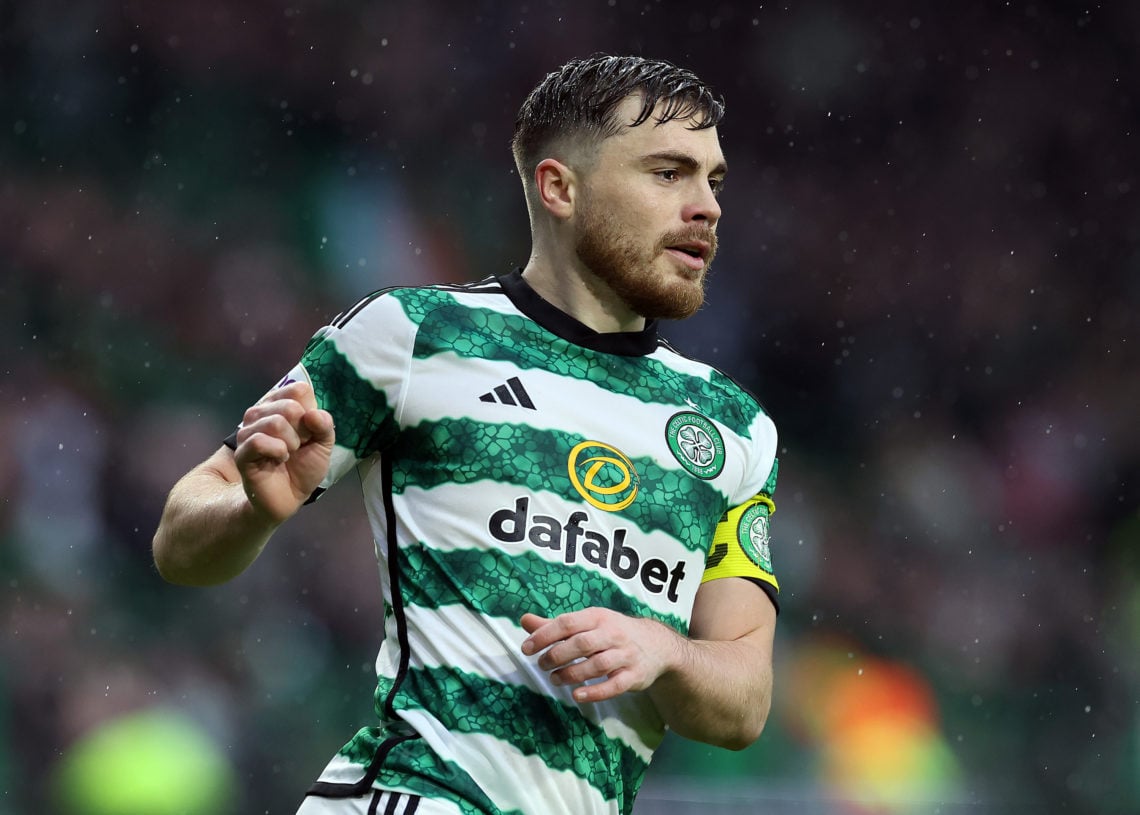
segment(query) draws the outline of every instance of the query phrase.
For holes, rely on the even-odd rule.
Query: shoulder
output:
[[[736,378],[710,363],[685,354],[664,338],[658,338],[658,354],[664,363],[681,373],[702,380],[719,405],[719,410],[726,410],[734,414],[737,420],[749,424],[756,418],[761,418],[767,422],[772,423],[770,415],[757,396]]]
[[[352,323],[367,323],[379,317],[391,318],[394,314],[399,314],[418,324],[428,314],[441,307],[454,304],[462,298],[484,296],[503,295],[503,287],[497,278],[491,277],[476,282],[449,284],[444,283],[414,286],[393,286],[371,292],[337,315],[328,325],[333,329],[345,329]]]

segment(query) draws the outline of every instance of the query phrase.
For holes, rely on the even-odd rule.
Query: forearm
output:
[[[172,489],[153,540],[153,555],[157,569],[164,579],[175,584],[203,586],[222,583],[238,575],[256,559],[276,527],[250,504],[240,481],[228,481],[206,466],[200,466],[187,474]]]
[[[680,736],[734,750],[743,749],[755,741],[765,725],[770,708],[773,682],[770,660],[765,658],[761,649],[747,639],[735,641],[714,641],[684,638],[674,633],[674,654],[669,666],[648,689],[651,698],[670,728]]]
[[[608,608],[592,607],[547,618],[528,612],[519,619],[528,636],[520,645],[523,655],[538,655],[538,668],[549,672],[554,685],[574,685],[573,698],[579,703],[599,703],[629,691],[646,691],[666,724],[680,736],[731,749],[742,749],[757,739],[766,721],[772,693],[772,651],[776,613],[767,596],[748,580],[712,580],[698,591],[687,637],[654,619],[628,616]]]

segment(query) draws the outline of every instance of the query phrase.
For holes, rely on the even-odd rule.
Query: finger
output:
[[[289,383],[281,387],[272,389],[261,398],[258,402],[264,402],[282,399],[295,400],[301,402],[307,409],[316,408],[316,403],[314,393],[311,385],[304,381],[298,380]]]
[[[606,650],[611,644],[601,631],[594,630],[577,633],[564,640],[555,643],[542,654],[538,661],[538,665],[542,670],[553,671],[585,658],[589,658]]]
[[[533,634],[537,630],[543,625],[551,621],[550,619],[530,612],[524,614],[520,620],[520,624],[525,631],[529,634]]]
[[[297,449],[302,441],[298,428],[285,416],[278,414],[271,414],[262,417],[250,423],[242,425],[237,434],[237,439],[239,446],[255,436],[263,435],[279,439],[286,445],[287,450],[291,452]]]
[[[520,624],[531,636],[524,640],[521,647],[524,654],[529,655],[537,653],[560,639],[560,629],[556,622],[557,618],[546,618],[533,613],[526,613],[520,620]]]
[[[608,676],[619,670],[627,668],[628,664],[617,651],[609,650],[599,652],[589,657],[581,657],[567,664],[561,666],[551,672],[551,681],[557,685],[575,685]]]
[[[235,451],[235,462],[240,468],[263,461],[269,461],[275,463],[282,463],[287,462],[291,454],[290,448],[286,441],[276,435],[258,432],[250,434],[239,443]]]
[[[567,639],[575,634],[593,627],[595,623],[587,610],[558,615],[554,619],[545,620],[537,615],[524,615],[524,619],[534,617],[543,622],[530,632],[530,636],[523,644],[523,650],[525,654],[534,654],[557,642]]]
[[[324,410],[312,409],[303,414],[300,421],[300,426],[305,436],[304,440],[320,444],[332,444],[335,440],[334,422],[330,413]]]
[[[603,681],[590,683],[574,689],[572,696],[576,701],[584,703],[595,703],[605,701],[616,697],[633,689],[635,684],[631,672],[627,671],[618,671]]]
[[[244,413],[242,423],[244,425],[250,425],[269,416],[282,416],[294,427],[298,426],[306,410],[305,406],[299,401],[295,399],[273,399],[266,401],[261,401],[248,408]]]

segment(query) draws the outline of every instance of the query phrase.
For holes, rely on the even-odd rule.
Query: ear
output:
[[[577,179],[573,170],[568,166],[553,158],[547,158],[540,162],[535,169],[535,182],[539,200],[544,208],[556,218],[565,220],[573,214],[576,195]]]

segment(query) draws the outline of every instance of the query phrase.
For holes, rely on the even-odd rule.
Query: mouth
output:
[[[690,241],[673,245],[666,248],[688,255],[693,258],[699,259],[703,261],[707,259],[710,251],[710,245],[703,241]]]
[[[711,245],[703,241],[695,240],[666,246],[666,251],[680,260],[687,267],[695,271],[703,270],[711,253]]]

